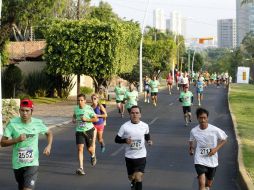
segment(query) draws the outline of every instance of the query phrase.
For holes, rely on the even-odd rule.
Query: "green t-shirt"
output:
[[[149,84],[151,88],[151,92],[158,92],[158,88],[159,82],[158,80],[151,80],[149,83]]]
[[[17,138],[22,134],[26,134],[26,140],[22,142],[17,143],[13,145],[12,161],[13,169],[18,169],[23,167],[32,166],[38,166],[39,164],[39,159],[38,140],[39,134],[45,134],[48,130],[48,129],[43,122],[39,119],[31,118],[31,122],[26,124],[22,122],[20,117],[16,117],[12,119],[11,119],[6,128],[4,132],[4,136],[10,138]]]
[[[90,105],[85,105],[83,109],[79,108],[79,106],[75,106],[74,111],[74,113],[76,117],[76,131],[80,132],[84,132],[89,130],[93,128],[94,126],[92,122],[84,122],[81,120],[81,116],[86,118],[89,119],[93,118],[96,115],[93,109]]]
[[[121,101],[123,101],[126,90],[126,88],[122,86],[121,87],[117,86],[116,86],[114,90],[114,91],[116,95],[116,100]]]
[[[191,91],[187,91],[185,94],[185,92],[181,92],[180,97],[178,98],[182,99],[182,106],[191,106],[191,99],[193,96],[192,92]]]
[[[135,105],[137,105],[138,93],[138,92],[134,90],[135,91],[129,92],[131,91],[126,91],[124,98],[126,100],[127,100],[126,106],[125,104],[126,109],[130,108]]]

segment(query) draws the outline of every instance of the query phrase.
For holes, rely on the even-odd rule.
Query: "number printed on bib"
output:
[[[209,152],[210,154],[211,149],[209,148],[202,148],[204,147],[200,148],[200,155],[203,156],[208,156]]]
[[[86,127],[86,122],[82,122],[82,120],[79,125],[79,127],[83,128]]]
[[[140,150],[142,148],[141,145],[141,140],[132,140],[132,142],[130,148],[133,150]]]
[[[34,153],[32,148],[28,147],[23,147],[25,148],[20,148],[18,151],[18,161],[22,163],[28,163],[33,162],[34,158]]]

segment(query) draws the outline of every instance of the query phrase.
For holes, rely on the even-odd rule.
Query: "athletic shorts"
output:
[[[197,94],[201,94],[202,96],[203,92],[204,91],[197,91]]]
[[[171,82],[167,82],[168,85],[172,85],[173,84],[172,80]]]
[[[151,96],[157,96],[158,92],[151,92]]]
[[[38,166],[26,166],[28,167],[23,167],[19,169],[14,169],[14,172],[15,178],[18,184],[19,190],[23,190],[25,188],[34,189],[38,174]]]
[[[98,125],[94,125],[94,126],[97,130],[98,131],[103,131],[104,129],[104,121],[103,123]]]
[[[211,168],[213,167],[202,166],[204,165],[195,164],[195,168],[198,175],[199,176],[203,174],[205,174],[206,178],[209,180],[213,180],[216,172],[217,167]]]
[[[148,89],[143,90],[148,94],[150,93],[150,90]]]
[[[189,113],[191,113],[191,106],[183,106],[183,112],[184,114]]]
[[[86,144],[86,145],[88,148],[92,146],[93,142],[94,132],[94,128],[91,129],[87,131],[83,132],[81,132],[77,131],[76,134],[76,144]]]
[[[116,100],[116,103],[120,103],[124,104],[124,100]]]
[[[125,157],[127,171],[128,175],[131,175],[136,172],[140,172],[144,173],[146,164],[146,157],[142,158],[133,159]]]

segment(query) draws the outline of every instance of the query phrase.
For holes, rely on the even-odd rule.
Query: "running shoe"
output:
[[[130,187],[131,185],[131,190],[135,190],[135,181],[133,180],[132,179],[131,183]]]
[[[76,174],[81,175],[85,175],[85,173],[83,169],[82,168],[78,168],[76,171]]]
[[[146,98],[144,101],[145,102],[147,102]]]
[[[104,153],[106,149],[105,150],[105,145],[103,146],[101,146],[101,152]]]
[[[150,103],[149,99],[148,98],[147,102]]]
[[[92,157],[91,158],[91,165],[94,166],[96,165],[97,161],[96,156]]]
[[[121,118],[125,117],[124,116],[124,114],[121,114]]]

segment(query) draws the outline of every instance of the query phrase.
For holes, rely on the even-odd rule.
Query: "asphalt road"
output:
[[[102,154],[98,146],[97,152],[98,164],[94,167],[91,166],[87,152],[85,152],[85,176],[79,176],[75,175],[75,171],[78,166],[75,142],[75,131],[73,126],[58,127],[54,129],[54,142],[51,157],[40,156],[40,171],[36,190],[82,190],[86,189],[101,190],[128,190],[130,189],[127,177],[124,159],[124,151],[122,145],[114,144],[114,139],[121,124],[128,120],[127,113],[124,119],[119,117],[117,110],[111,106],[104,137],[106,144],[106,152]],[[185,127],[181,105],[178,101],[179,92],[175,91],[172,95],[168,95],[166,90],[159,92],[159,102],[157,107],[144,103],[140,100],[140,105],[142,108],[142,120],[148,123],[154,144],[152,147],[148,147],[147,167],[143,184],[143,189],[148,190],[198,190],[196,174],[193,163],[193,157],[189,156],[188,151],[188,142],[190,129],[198,124],[195,115],[195,110],[197,106],[196,98],[192,109],[193,117],[193,121],[190,126]],[[225,131],[229,137],[228,142],[219,152],[219,167],[216,174],[213,190],[239,190],[237,183],[237,167],[236,163],[237,151],[237,147],[234,133],[227,105],[227,90],[223,88],[210,87],[205,89],[203,106],[210,111],[209,122],[219,127]],[[0,157],[0,190],[12,190],[17,188],[11,168],[11,152],[10,148],[1,148]],[[40,145],[41,151],[45,144],[45,140],[41,140]]]

